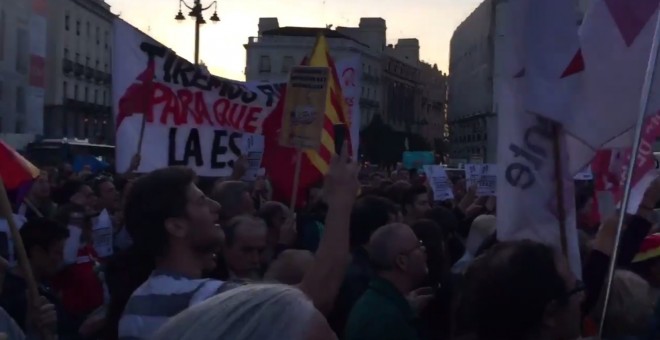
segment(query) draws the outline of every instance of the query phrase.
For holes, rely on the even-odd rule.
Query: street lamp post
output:
[[[194,59],[195,65],[199,65],[199,50],[200,30],[200,26],[206,22],[203,16],[203,12],[210,9],[212,7],[214,7],[214,12],[210,19],[213,22],[219,22],[220,20],[217,14],[217,1],[213,1],[211,4],[206,7],[202,6],[201,0],[194,0],[193,6],[189,6],[184,0],[179,0],[179,11],[174,20],[181,21],[185,20],[182,10],[182,5],[190,10],[189,16],[195,19],[195,44]]]

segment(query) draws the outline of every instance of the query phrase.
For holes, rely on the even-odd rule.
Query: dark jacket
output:
[[[370,283],[368,289],[356,303],[350,313],[346,328],[345,335],[345,340],[420,340],[420,335],[417,328],[415,314],[405,297],[389,282],[380,278],[375,278]]]

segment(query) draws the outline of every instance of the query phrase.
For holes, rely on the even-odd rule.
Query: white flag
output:
[[[520,72],[527,67],[530,36],[525,33],[535,24],[530,19],[533,13],[530,9],[531,0],[512,0],[499,5],[497,21],[502,23],[498,28],[495,55],[495,72],[498,76],[496,80],[495,95],[498,108],[498,183],[497,187],[498,207],[497,236],[500,241],[527,239],[545,243],[552,246],[558,252],[562,251],[558,213],[557,185],[553,152],[553,131],[551,122],[534,112],[552,106],[553,96],[562,94],[549,91],[544,94],[549,98],[540,98],[538,104],[533,112],[527,106],[533,98],[543,95],[541,91],[533,91],[527,86],[536,80],[527,78],[539,73]],[[571,269],[580,278],[581,270],[575,216],[572,175],[565,166],[561,172],[563,197],[565,210],[566,250]],[[563,5],[563,0],[534,0],[534,4],[546,2],[543,6],[550,6],[552,2]],[[553,24],[553,18],[546,18],[543,22],[548,25]],[[563,145],[561,160],[566,158],[565,145]],[[548,11],[558,16],[561,10]],[[556,98],[553,100],[566,100],[566,98]]]
[[[566,123],[565,127],[572,135],[569,141],[571,148],[570,162],[573,169],[585,165],[597,149],[610,148],[630,148],[633,143],[633,129],[638,116],[643,85],[653,41],[660,0],[593,0],[580,30],[581,53],[579,57],[583,59],[583,71],[579,73],[582,83],[582,105],[571,121]],[[660,109],[660,79],[656,76],[651,90],[647,116],[656,115]]]

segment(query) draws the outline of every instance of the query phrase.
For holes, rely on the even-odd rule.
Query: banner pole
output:
[[[14,220],[11,206],[4,183],[4,182],[0,176],[0,217],[4,217],[8,224],[12,238],[14,239],[16,254],[28,288],[28,292],[31,301],[27,303],[37,303],[40,296],[37,283],[34,276],[19,230]],[[44,329],[40,329],[41,334],[44,339],[49,340],[54,339],[54,335],[48,330]],[[35,308],[38,306],[28,306],[28,308]]]
[[[140,155],[141,155],[142,146],[143,142],[143,138],[145,130],[146,124],[146,120],[147,118],[145,114],[142,114],[143,117],[141,125],[138,143],[137,150],[137,154]]]
[[[297,200],[299,184],[300,174],[301,170],[302,150],[298,148],[296,150],[296,159],[294,175],[293,182],[293,187],[290,209],[293,213],[295,210]]]
[[[560,240],[562,249],[562,253],[567,261],[569,261],[568,252],[568,247],[566,225],[566,216],[564,184],[563,169],[561,159],[561,145],[560,141],[561,131],[561,125],[553,122],[553,145],[554,167],[556,190],[557,217],[559,222]]]
[[[612,252],[606,284],[606,288],[602,313],[599,328],[599,335],[602,339],[605,320],[607,313],[608,305],[610,297],[614,273],[616,266],[619,244],[625,217],[630,198],[632,183],[632,179],[637,161],[638,153],[641,142],[641,138],[644,122],[645,115],[648,108],[655,70],[660,44],[660,10],[656,9],[657,15],[655,30],[641,95],[639,110],[635,129],[633,145],[627,171],[621,207],[619,214],[613,251]]]

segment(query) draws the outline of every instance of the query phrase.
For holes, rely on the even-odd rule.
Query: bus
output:
[[[72,164],[75,157],[81,155],[91,155],[102,161],[110,164],[114,164],[115,148],[113,145],[99,144],[90,143],[88,139],[73,139],[64,138],[60,139],[44,139],[30,143],[26,147],[25,155],[35,166],[39,167],[58,166],[65,162]]]

